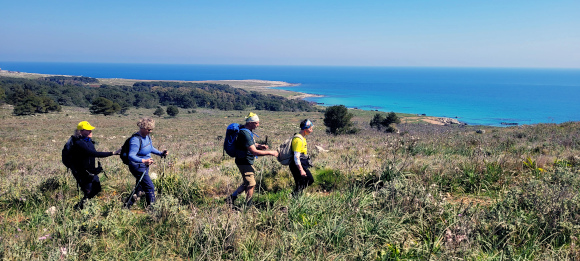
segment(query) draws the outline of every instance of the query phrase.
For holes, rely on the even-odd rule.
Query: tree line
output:
[[[313,111],[314,107],[309,102],[301,100],[292,100],[279,96],[240,89],[223,84],[180,82],[137,82],[130,86],[122,86],[99,84],[98,79],[87,77],[52,76],[35,79],[27,79],[7,77],[0,77],[0,101],[14,105],[14,115],[24,115],[54,111],[60,111],[62,106],[68,106],[89,107],[92,113],[109,115],[116,113],[122,113],[131,108],[154,108],[160,106],[174,106],[186,109],[191,108],[208,108],[224,110],[244,110],[249,108],[258,110],[281,111]]]

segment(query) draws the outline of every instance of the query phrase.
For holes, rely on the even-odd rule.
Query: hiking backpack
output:
[[[131,138],[136,136],[139,138],[140,142],[139,150],[141,149],[142,141],[142,137],[138,134],[136,133],[131,136],[132,137],[127,138],[121,148],[121,151],[119,155],[121,159],[124,164],[129,165],[131,161],[128,156],[130,148],[130,142]]]
[[[292,142],[294,138],[298,137],[304,140],[302,136],[298,134],[294,134],[294,136],[286,140],[281,144],[277,150],[278,151],[278,155],[277,159],[281,165],[289,165],[292,157],[294,156],[294,154],[292,150]]]
[[[236,123],[233,123],[227,126],[223,149],[230,157],[235,157],[237,153],[237,149],[235,147],[235,142],[239,133],[241,130],[249,132],[252,135],[259,137],[259,136],[253,133],[249,130],[245,128],[240,128],[240,124]]]
[[[62,155],[61,153],[62,159],[62,163],[69,169],[71,169],[73,164],[73,154],[72,150],[74,145],[73,137],[71,136],[65,144],[62,150]]]

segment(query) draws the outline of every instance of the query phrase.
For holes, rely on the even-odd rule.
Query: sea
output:
[[[508,126],[517,124],[558,123],[570,121],[580,121],[580,69],[483,68],[413,67],[357,67],[335,66],[278,66],[232,65],[143,64],[85,63],[14,62],[0,62],[0,68],[4,70],[34,73],[84,76],[98,78],[119,78],[153,80],[183,80],[190,81],[213,80],[246,80],[250,79],[280,81],[296,84],[282,89],[318,95],[306,99],[326,106],[339,105],[365,110],[406,113],[440,117],[450,117],[471,125]]]

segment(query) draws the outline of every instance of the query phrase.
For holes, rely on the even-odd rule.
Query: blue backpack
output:
[[[245,128],[240,128],[240,124],[236,123],[233,123],[227,126],[226,133],[223,148],[226,153],[231,157],[235,157],[237,153],[237,149],[235,147],[235,143],[238,135],[241,130],[245,131],[258,137],[260,137],[253,133],[249,130]]]

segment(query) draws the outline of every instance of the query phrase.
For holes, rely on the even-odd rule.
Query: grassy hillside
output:
[[[11,116],[12,109],[5,105],[0,110],[0,257],[4,259],[65,260],[71,259],[126,260],[159,259],[232,260],[413,260],[570,259],[580,258],[578,237],[580,233],[580,123],[544,124],[504,128],[467,126],[439,126],[415,122],[399,125],[400,134],[387,134],[369,128],[368,123],[375,112],[353,110],[355,124],[363,130],[357,135],[332,136],[325,133],[320,112],[297,113],[256,111],[262,122],[257,134],[275,147],[298,130],[300,119],[311,118],[315,124],[313,135],[308,137],[309,151],[313,159],[315,182],[302,197],[288,197],[294,183],[286,165],[282,166],[270,157],[261,157],[256,161],[258,187],[254,206],[237,211],[229,210],[222,199],[242,182],[232,158],[222,156],[223,135],[228,124],[241,121],[247,112],[198,109],[196,113],[181,112],[176,118],[158,118],[153,135],[155,147],[169,150],[170,154],[166,160],[158,159],[151,170],[160,176],[155,181],[158,199],[154,211],[147,211],[139,204],[130,211],[121,208],[122,202],[134,186],[134,179],[117,156],[101,159],[106,175],[100,174],[104,191],[82,211],[72,210],[80,196],[73,178],[60,162],[60,150],[79,121],[86,120],[96,127],[94,134],[98,150],[111,151],[121,146],[124,140],[137,130],[136,122],[143,116],[153,116],[153,109],[130,110],[128,115],[102,116],[89,114],[86,109],[67,107],[61,113],[19,117]]]

